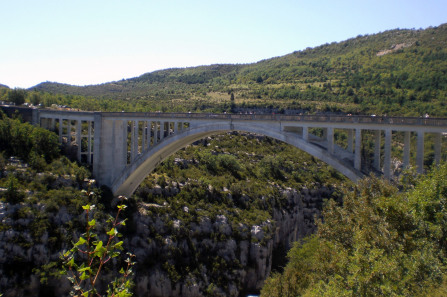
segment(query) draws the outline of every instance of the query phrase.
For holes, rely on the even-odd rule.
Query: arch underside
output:
[[[162,162],[172,154],[198,140],[220,133],[232,131],[243,131],[267,136],[284,142],[294,146],[304,151],[326,163],[334,168],[351,180],[356,181],[362,176],[361,172],[354,169],[352,165],[352,156],[344,150],[338,147],[334,150],[336,155],[329,154],[324,145],[320,145],[305,141],[296,133],[281,131],[277,128],[270,128],[262,125],[244,122],[228,124],[204,125],[190,128],[178,134],[171,135],[139,156],[135,161],[127,166],[119,177],[113,183],[111,187],[114,194],[119,195],[130,196],[145,178],[151,172]]]

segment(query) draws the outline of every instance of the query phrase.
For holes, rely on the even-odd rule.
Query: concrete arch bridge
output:
[[[172,113],[79,112],[40,109],[33,112],[33,122],[43,127],[54,130],[59,134],[60,141],[75,145],[78,159],[93,166],[93,175],[101,185],[108,185],[116,195],[130,196],[149,173],[166,158],[180,149],[198,140],[214,134],[230,131],[244,131],[269,136],[294,146],[325,162],[355,182],[371,169],[362,166],[365,156],[362,155],[362,133],[368,132],[373,138],[374,148],[373,169],[380,172],[388,179],[391,175],[391,152],[393,135],[399,135],[403,141],[403,164],[408,167],[412,160],[418,171],[422,174],[424,166],[424,145],[428,134],[434,134],[434,161],[439,164],[443,156],[442,139],[447,133],[447,119],[431,118],[319,115],[216,114]],[[345,131],[343,141],[335,141],[334,134],[340,130]],[[410,159],[410,148],[417,150],[415,160]]]

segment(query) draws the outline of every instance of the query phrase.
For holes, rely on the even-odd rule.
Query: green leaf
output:
[[[77,247],[77,246],[85,244],[87,241],[82,237],[80,237],[77,243],[74,244],[75,247]]]
[[[99,248],[103,246],[103,242],[101,241],[94,241],[93,244],[94,246],[95,244],[96,248]]]
[[[88,204],[86,205],[81,207],[85,210],[90,210],[90,204]]]
[[[89,278],[89,275],[84,272],[83,272],[80,277],[81,280],[84,280]]]
[[[106,233],[106,234],[112,236],[114,236],[119,232],[115,229],[117,228],[112,228],[111,230]]]
[[[103,247],[103,242],[101,241],[99,241],[94,251],[95,252],[95,256],[102,257],[107,250]]]
[[[117,242],[114,246],[114,248],[122,248],[123,242],[124,241],[121,241]]]
[[[94,227],[96,223],[96,221],[97,220],[93,219],[92,220],[88,222],[88,225],[92,227]]]
[[[110,257],[112,258],[116,257],[120,255],[120,252],[113,252]]]
[[[74,257],[71,257],[70,261],[67,262],[67,265],[71,267],[74,266]]]
[[[87,271],[91,272],[91,268],[88,266],[84,267],[82,267],[78,269],[78,272],[83,272]]]

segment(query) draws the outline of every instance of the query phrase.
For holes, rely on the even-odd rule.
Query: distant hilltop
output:
[[[287,110],[306,110],[310,112],[336,112],[362,114],[420,116],[426,114],[442,117],[447,117],[447,41],[447,24],[425,29],[396,29],[369,35],[362,35],[340,42],[335,42],[248,64],[220,64],[183,68],[174,68],[150,72],[137,77],[95,85],[76,86],[54,82],[42,82],[27,91],[53,94],[57,97],[47,101],[85,110],[104,110],[198,112],[234,112],[238,110],[269,109],[283,113]],[[74,100],[74,96],[85,97]]]

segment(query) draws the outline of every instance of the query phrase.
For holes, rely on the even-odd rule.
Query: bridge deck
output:
[[[430,126],[440,127],[441,126],[447,127],[447,118],[404,117],[374,116],[344,115],[293,115],[271,114],[222,114],[200,113],[168,113],[146,112],[102,112],[102,117],[147,118],[178,119],[193,119],[216,120],[248,120],[271,121],[288,121],[307,122],[338,123],[378,124],[393,125],[407,125]]]

